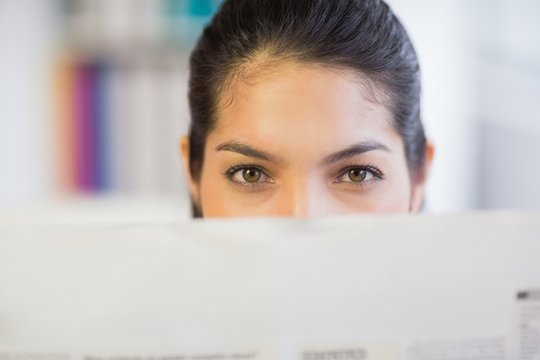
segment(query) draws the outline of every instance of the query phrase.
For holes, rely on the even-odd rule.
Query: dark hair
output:
[[[205,29],[191,56],[190,63],[189,102],[191,114],[190,139],[190,172],[195,182],[199,179],[202,167],[205,143],[208,135],[216,125],[216,110],[219,97],[236,76],[242,72],[242,65],[248,65],[257,55],[264,54],[271,60],[282,60],[287,59],[329,66],[339,69],[353,69],[370,81],[388,97],[387,105],[393,114],[393,126],[403,140],[410,174],[412,178],[420,174],[424,166],[426,141],[420,117],[420,74],[418,60],[412,44],[404,28],[386,3],[381,0],[226,0],[212,21]],[[194,208],[194,216],[200,216],[200,212]]]

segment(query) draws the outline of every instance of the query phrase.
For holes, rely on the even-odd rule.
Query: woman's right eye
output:
[[[271,177],[270,177],[262,170],[258,168],[254,167],[237,167],[229,170],[227,173],[228,178],[232,181],[239,184],[249,186],[254,186],[263,183],[269,183],[273,182]]]

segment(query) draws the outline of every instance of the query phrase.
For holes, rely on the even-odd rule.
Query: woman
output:
[[[181,151],[190,189],[195,217],[267,216],[311,217],[324,215],[368,212],[418,212],[422,206],[427,175],[433,156],[433,146],[426,140],[420,117],[420,73],[415,51],[403,27],[386,4],[379,0],[226,0],[203,34],[191,56],[189,94],[191,121],[190,135],[181,140]]]

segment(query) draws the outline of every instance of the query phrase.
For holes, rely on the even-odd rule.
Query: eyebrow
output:
[[[354,144],[344,149],[332,154],[328,156],[323,159],[322,164],[327,165],[341,160],[350,158],[367,152],[376,151],[380,151],[391,152],[390,148],[383,144],[372,140],[368,140],[370,141],[365,141]]]
[[[390,148],[383,144],[372,140],[357,143],[335,153],[331,154],[323,159],[322,164],[326,165],[361,154],[372,151],[380,151],[391,152]],[[277,161],[276,157],[266,152],[254,148],[248,145],[233,141],[233,142],[224,143],[216,147],[216,151],[226,151],[238,153],[248,157],[270,162],[275,162]]]
[[[238,153],[248,157],[250,157],[261,160],[270,162],[278,160],[275,157],[268,153],[254,148],[248,145],[243,144],[236,142],[229,142],[220,145],[216,147],[216,151],[226,151]]]

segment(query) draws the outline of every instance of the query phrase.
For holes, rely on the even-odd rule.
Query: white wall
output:
[[[0,1],[0,206],[21,205],[32,202],[49,194],[51,183],[51,159],[49,137],[50,125],[49,97],[50,80],[49,75],[50,67],[48,63],[52,44],[52,34],[53,8],[50,1],[18,0],[16,1]]]
[[[417,51],[423,75],[423,119],[428,137],[435,143],[436,154],[432,170],[427,197],[427,206],[429,211],[457,211],[474,207],[477,202],[477,192],[476,181],[477,171],[476,162],[477,154],[475,124],[475,94],[472,74],[474,70],[474,59],[471,53],[470,26],[466,10],[467,1],[463,0],[442,1],[422,0],[390,0],[389,3],[408,31]]]
[[[474,208],[495,209],[540,209],[540,109],[537,104],[540,99],[540,2],[536,0],[483,0],[469,1],[389,0],[408,29],[417,48],[424,75],[424,118],[428,135],[435,143],[437,150],[428,196],[429,208],[436,211],[451,211]]]
[[[480,3],[483,9],[491,9],[490,23],[482,28],[478,40],[478,65],[477,78],[479,98],[480,160],[479,167],[481,171],[479,179],[481,186],[479,207],[505,209],[513,208],[528,209],[540,209],[540,109],[538,105],[540,100],[540,3],[536,0],[493,1],[483,0]]]

